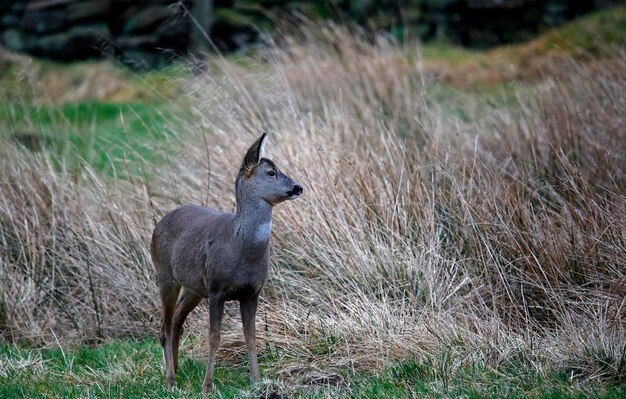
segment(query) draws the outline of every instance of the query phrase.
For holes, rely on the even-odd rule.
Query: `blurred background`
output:
[[[235,209],[233,185],[244,152],[263,130],[269,132],[268,156],[305,188],[303,197],[276,208],[272,233],[271,269],[258,312],[259,358],[264,381],[252,390],[248,382],[247,358],[236,303],[227,304],[216,397],[231,398],[461,398],[626,398],[626,6],[623,1],[512,0],[288,1],[0,0],[0,397],[198,397],[206,364],[208,307],[202,304],[190,316],[182,349],[181,390],[168,391],[163,384],[162,351],[158,340],[160,304],[149,247],[153,226],[167,211],[188,202],[226,211]]]
[[[263,33],[272,33],[276,27],[307,21],[333,21],[357,24],[371,33],[387,32],[401,41],[413,38],[426,42],[436,42],[483,49],[502,44],[527,41],[539,33],[590,12],[624,3],[618,0],[544,0],[408,0],[386,1],[358,0],[299,1],[279,0],[199,0],[195,1],[149,0],[17,0],[0,2],[0,43],[9,50],[62,61],[76,60],[97,57],[111,57],[137,68],[151,68],[165,65],[176,56],[209,49],[230,52],[263,42]]]

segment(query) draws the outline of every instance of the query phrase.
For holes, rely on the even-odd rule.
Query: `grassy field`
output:
[[[201,305],[189,318],[176,390],[164,390],[161,349],[157,341],[159,302],[148,250],[150,234],[159,217],[179,204],[195,203],[225,210],[234,209],[233,182],[244,151],[262,130],[270,132],[269,154],[287,174],[305,185],[305,194],[297,201],[277,207],[274,217],[272,264],[257,318],[262,383],[249,387],[244,345],[236,305],[227,305],[213,397],[439,397],[620,398],[626,396],[626,98],[623,7],[575,22],[524,45],[478,53],[442,47],[401,46],[385,37],[374,42],[336,26],[321,27],[247,57],[211,58],[204,74],[190,74],[184,65],[140,75],[102,61],[63,66],[0,54],[0,59],[0,207],[0,397],[199,397],[207,350],[207,307]],[[600,33],[591,43],[577,34],[584,29]]]
[[[147,143],[166,139],[172,135],[168,121],[167,108],[158,104],[149,104],[137,102],[112,102],[92,101],[90,102],[74,102],[56,106],[47,105],[37,106],[26,106],[9,103],[0,112],[0,119],[8,125],[15,141],[37,151],[45,148],[55,154],[54,161],[61,163],[67,168],[78,168],[84,163],[102,173],[122,177],[129,173],[138,174],[138,164],[146,163],[150,164],[159,162],[159,157]]]
[[[247,368],[240,363],[216,368],[216,387],[211,396],[218,398],[298,397],[309,398],[397,398],[421,397],[440,398],[446,397],[469,398],[571,398],[623,398],[626,393],[626,386],[618,384],[576,383],[565,372],[539,376],[512,364],[499,372],[468,367],[451,367],[455,359],[406,360],[374,372],[356,372],[345,369],[335,374],[309,378],[294,384],[269,371],[265,372],[261,382],[253,388],[249,385]],[[82,347],[69,351],[61,349],[27,350],[5,345],[0,349],[2,370],[0,374],[0,395],[9,398],[73,397],[124,398],[206,397],[200,392],[206,365],[205,361],[194,357],[184,356],[181,360],[177,388],[171,391],[164,387],[161,367],[162,355],[161,347],[156,340],[138,341],[122,341],[118,340],[93,347]],[[264,355],[259,361],[264,370],[272,370],[273,357]]]

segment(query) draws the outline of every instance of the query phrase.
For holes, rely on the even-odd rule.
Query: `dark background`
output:
[[[276,26],[304,20],[329,20],[353,23],[372,33],[386,32],[402,40],[416,38],[426,42],[435,41],[475,48],[485,48],[506,43],[525,41],[542,31],[561,24],[591,11],[623,3],[615,0],[589,0],[585,1],[555,0],[412,0],[383,1],[359,0],[300,1],[274,0],[249,1],[203,0],[192,1],[150,0],[16,0],[12,1],[0,1],[0,43],[10,50],[57,60],[71,60],[109,56],[139,67],[152,67],[164,65],[175,56],[208,50],[232,51],[261,42],[260,32],[275,33]],[[210,43],[199,30],[193,29],[200,25],[210,36]]]

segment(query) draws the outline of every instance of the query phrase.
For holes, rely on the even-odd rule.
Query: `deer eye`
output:
[[[270,177],[274,177],[276,174],[277,173],[273,170],[268,171],[267,173]]]

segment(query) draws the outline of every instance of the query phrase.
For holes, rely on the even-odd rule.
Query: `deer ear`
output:
[[[264,132],[258,140],[248,149],[244,159],[242,167],[249,170],[255,167],[265,155],[265,145],[267,141],[267,133]]]

